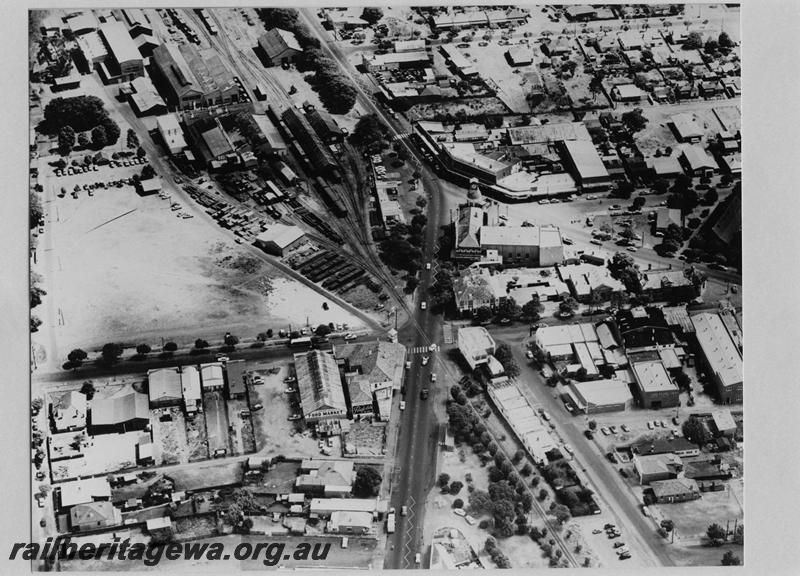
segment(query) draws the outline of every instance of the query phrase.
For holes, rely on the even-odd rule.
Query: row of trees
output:
[[[96,149],[115,144],[120,136],[120,129],[116,122],[109,116],[101,99],[94,96],[77,96],[68,98],[58,97],[49,102],[45,108],[43,121],[38,126],[39,132],[58,136],[58,150],[61,155],[68,155],[77,144],[85,148],[91,144]],[[91,139],[87,136],[85,132],[90,132]]]

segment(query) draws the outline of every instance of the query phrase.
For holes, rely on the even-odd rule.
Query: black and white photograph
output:
[[[750,462],[760,443],[745,441],[744,316],[744,294],[789,308],[743,265],[742,92],[750,45],[762,39],[742,32],[744,7],[737,3],[298,6],[274,3],[255,6],[27,6],[27,76],[5,75],[21,95],[27,85],[29,151],[13,143],[28,178],[27,264],[30,331],[30,384],[19,383],[30,440],[24,503],[32,519],[18,519],[13,547],[3,551],[18,570],[55,572],[308,570],[621,569],[759,567],[745,547],[745,492],[771,472]],[[748,369],[748,399],[794,386],[791,374],[778,381]],[[791,268],[797,252],[787,244],[770,255],[775,266]],[[796,454],[791,435],[768,439]],[[797,474],[784,476],[784,490],[797,490]],[[767,318],[748,314],[748,330]]]

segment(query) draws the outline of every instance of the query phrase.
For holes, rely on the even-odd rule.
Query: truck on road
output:
[[[389,511],[387,518],[387,524],[386,526],[387,534],[392,534],[395,532],[396,516],[394,508]]]

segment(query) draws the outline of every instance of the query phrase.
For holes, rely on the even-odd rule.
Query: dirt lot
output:
[[[256,437],[256,445],[260,447],[258,455],[269,456],[283,455],[302,458],[319,456],[320,452],[316,441],[308,432],[300,433],[296,431],[295,423],[287,420],[291,413],[287,395],[283,392],[288,386],[282,381],[289,375],[288,366],[283,365],[278,373],[270,374],[266,371],[256,371],[264,378],[264,384],[253,386],[255,394],[251,396],[251,404],[260,403],[266,408],[252,413],[253,424]]]
[[[193,419],[186,419],[186,433],[188,448],[188,461],[191,462],[201,460],[205,460],[209,458],[208,442],[206,429],[205,414],[197,412]]]
[[[407,118],[412,122],[416,120],[432,119],[439,118],[448,113],[454,115],[461,110],[469,117],[482,116],[486,114],[505,114],[509,112],[506,107],[500,99],[493,97],[485,98],[466,98],[447,101],[443,103],[418,104],[411,107],[406,113]]]
[[[193,490],[199,490],[204,488],[224,486],[242,482],[243,461],[230,460],[224,461],[210,460],[204,463],[200,463],[169,470],[168,477],[175,481],[174,491]]]
[[[203,393],[203,401],[205,412],[209,454],[213,457],[216,450],[225,450],[231,454],[231,446],[229,441],[228,426],[228,416],[225,402],[221,391],[208,391]]]
[[[717,523],[724,527],[730,520],[730,526],[732,531],[735,519],[742,523],[743,511],[740,502],[732,490],[726,489],[725,491],[715,492],[705,492],[700,499],[688,502],[672,504],[655,505],[654,507],[661,516],[674,520],[676,533],[674,540],[694,544],[698,543],[704,536],[709,525],[713,523]],[[732,483],[739,483],[737,479]]]
[[[179,408],[173,407],[151,411],[151,421],[153,429],[153,438],[156,451],[155,457],[157,464],[162,465],[184,463],[188,461],[188,456],[186,430],[184,423],[184,417]]]

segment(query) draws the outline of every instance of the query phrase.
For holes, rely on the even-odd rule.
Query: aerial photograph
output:
[[[249,7],[38,9],[28,11],[31,542],[11,552],[39,571],[635,568],[744,565],[744,522],[741,125],[741,37],[739,4],[524,5],[514,6]]]

